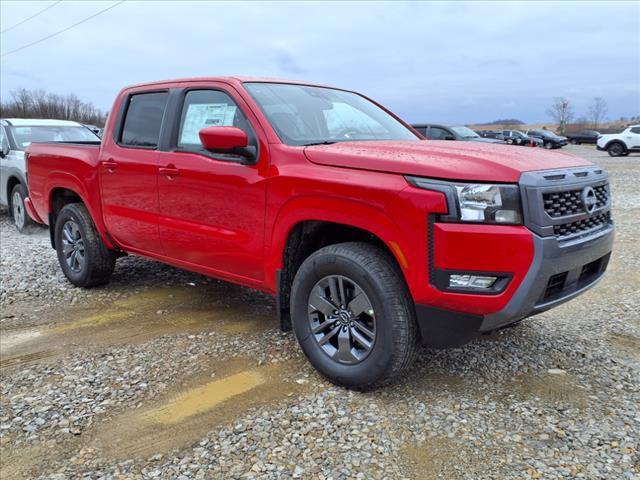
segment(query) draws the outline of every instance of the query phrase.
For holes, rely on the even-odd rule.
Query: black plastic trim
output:
[[[438,348],[445,348],[459,346],[469,342],[478,336],[483,320],[482,316],[452,311],[419,304],[415,305],[417,320],[423,346]]]
[[[513,277],[513,273],[481,271],[458,270],[434,269],[433,273],[432,284],[442,291],[453,293],[460,293],[478,295],[496,295],[502,293],[507,287]],[[498,278],[491,287],[485,289],[456,287],[449,287],[449,276],[455,274],[464,275],[493,276]]]

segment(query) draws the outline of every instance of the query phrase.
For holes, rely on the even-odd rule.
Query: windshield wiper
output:
[[[331,145],[337,143],[336,141],[323,141],[321,142],[317,142],[305,144],[302,145],[306,147],[308,146],[323,145]]]

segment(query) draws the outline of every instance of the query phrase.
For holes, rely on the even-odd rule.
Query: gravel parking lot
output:
[[[589,146],[569,146],[564,149],[593,160],[610,171],[617,241],[607,277],[595,288],[575,301],[457,349],[424,351],[410,374],[386,389],[364,394],[336,388],[317,375],[299,351],[292,335],[279,332],[273,300],[262,294],[131,256],[119,260],[111,285],[87,291],[72,288],[60,271],[45,229],[31,236],[18,235],[5,212],[0,213],[0,323],[1,335],[0,436],[1,478],[197,478],[403,478],[490,479],[541,478],[640,479],[640,195],[640,156],[611,158]]]

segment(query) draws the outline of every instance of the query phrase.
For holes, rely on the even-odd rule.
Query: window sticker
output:
[[[211,126],[232,126],[237,108],[235,105],[230,105],[225,103],[211,104],[194,104],[189,104],[185,117],[181,133],[180,144],[200,144],[198,132],[203,128]]]

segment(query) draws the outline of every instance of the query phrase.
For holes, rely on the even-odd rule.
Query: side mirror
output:
[[[2,145],[2,147],[0,151],[0,158],[5,158],[10,152],[10,147],[7,145]]]
[[[205,127],[199,131],[199,137],[202,145],[205,150],[215,153],[238,155],[247,159],[247,163],[251,163],[255,158],[256,152],[254,147],[248,146],[248,136],[241,128],[226,126],[228,127]]]
[[[455,140],[455,137],[451,135],[446,135],[444,138],[444,140]]]

